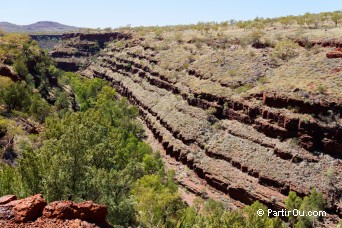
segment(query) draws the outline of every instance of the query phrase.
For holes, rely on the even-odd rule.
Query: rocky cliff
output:
[[[99,205],[89,201],[80,203],[76,203],[69,201],[58,201],[47,204],[47,203],[41,194],[18,200],[15,195],[9,195],[0,197],[0,226],[4,228],[35,227],[49,228],[52,227],[66,228],[73,227],[111,227],[106,221],[106,217],[108,212],[106,206]]]
[[[58,43],[62,37],[62,35],[51,35],[43,34],[41,35],[30,35],[31,38],[36,41],[41,49],[51,51],[54,47],[54,46],[58,44]]]
[[[118,40],[126,39],[130,38],[130,35],[121,33],[114,32],[112,33],[89,33],[91,34],[73,33],[63,34],[61,40],[62,40],[60,44],[55,46],[54,50],[50,51],[50,55],[56,59],[57,66],[67,71],[76,71],[83,67],[89,65],[91,61],[95,61],[96,59],[95,55],[104,47],[106,43],[111,41]]]
[[[220,40],[214,39],[199,45],[193,36],[174,41],[170,37],[158,38],[146,36],[141,37],[133,33],[129,35],[122,34],[124,42],[112,42],[97,53],[96,60],[80,72],[86,77],[97,77],[110,81],[120,94],[126,97],[139,108],[142,120],[162,146],[172,167],[184,165],[188,168],[176,169],[176,177],[179,183],[190,191],[202,196],[218,192],[225,197],[225,202],[232,208],[250,204],[257,200],[275,210],[284,208],[284,200],[290,191],[294,191],[301,196],[306,196],[313,186],[323,193],[328,203],[327,210],[335,221],[342,216],[342,163],[342,127],[341,123],[342,105],[341,92],[330,82],[341,76],[341,72],[331,70],[342,68],[341,60],[325,58],[327,50],[323,49],[309,58],[305,53],[287,61],[275,61],[270,47],[256,49],[252,46],[247,50],[238,45],[239,41],[235,41],[230,46],[220,49]],[[73,45],[74,39],[80,40],[88,35],[75,34],[70,37],[66,36],[64,47],[77,49],[78,45]],[[324,93],[318,93],[318,83],[311,82],[323,76],[330,75],[318,80],[325,89]],[[73,61],[67,54],[56,55],[57,49],[52,55],[61,63],[60,57]],[[203,183],[191,178],[195,174]],[[314,70],[319,62],[320,67]],[[248,51],[254,51],[248,56]]]

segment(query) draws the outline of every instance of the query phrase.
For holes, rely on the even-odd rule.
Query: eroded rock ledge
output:
[[[64,70],[69,71],[78,71],[82,67],[84,67],[90,64],[91,58],[89,58],[97,53],[104,47],[106,42],[109,42],[115,40],[123,40],[131,38],[131,34],[127,33],[120,33],[116,32],[108,33],[98,33],[83,34],[81,33],[73,33],[63,34],[62,39],[61,37],[62,43],[61,45],[56,45],[54,49],[50,53],[51,56],[54,57],[58,67]]]

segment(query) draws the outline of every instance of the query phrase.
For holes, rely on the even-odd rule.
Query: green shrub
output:
[[[174,227],[181,216],[182,210],[185,206],[178,194],[176,189],[169,188],[167,184],[162,180],[160,176],[156,175],[147,175],[138,180],[135,186],[132,190],[133,195],[137,203],[135,206],[137,211],[139,212],[139,219],[143,225],[151,227],[155,227],[159,225],[170,227]]]
[[[309,195],[304,197],[304,199],[301,198],[297,196],[295,192],[290,192],[288,197],[285,201],[286,208],[289,212],[295,209],[299,210],[301,214],[303,213],[306,215],[308,211],[322,211],[324,208],[324,201],[323,194],[319,192],[316,191],[316,189],[312,189]],[[322,219],[319,217],[311,216],[300,216],[296,217],[292,215],[289,216],[289,221],[291,225],[291,226],[300,228],[303,227],[314,227],[314,224],[317,219]]]
[[[8,165],[1,162],[0,163],[0,195],[4,195],[15,194],[19,197],[23,197],[27,196],[27,194],[23,185],[21,177],[17,169],[15,169]]]
[[[174,36],[174,39],[179,43],[180,43],[184,40],[182,40],[183,38],[183,34],[181,32],[177,31]]]
[[[50,110],[51,110],[50,106],[47,102],[47,101],[42,98],[40,94],[34,94],[31,98],[31,103],[29,111],[32,116],[38,121],[42,123],[43,123],[46,117],[50,114]]]
[[[159,27],[157,27],[154,29],[155,39],[162,40],[163,38],[162,33],[163,35],[163,29]]]
[[[322,211],[324,208],[324,201],[323,194],[319,192],[316,191],[316,189],[312,189],[314,190],[311,190],[310,195],[305,197],[304,198],[301,205],[299,209],[300,211],[304,211],[306,215],[308,211]],[[313,216],[299,216],[298,221],[296,224],[296,227],[314,227],[315,221],[321,219],[321,217]]]
[[[21,78],[25,79],[26,77],[29,73],[26,63],[26,60],[22,58],[17,59],[14,63],[13,66],[13,67],[15,71]]]
[[[248,83],[244,85],[236,88],[235,91],[237,93],[244,93],[253,88],[253,85],[249,83]]]
[[[331,20],[335,23],[335,27],[337,27],[340,22],[341,24],[342,20],[342,11],[335,11],[337,12],[333,12],[331,16]]]
[[[302,199],[299,197],[298,197],[296,193],[291,191],[289,194],[288,198],[285,201],[286,209],[289,211],[291,211],[295,209],[299,210],[300,207],[302,203]],[[292,226],[298,221],[298,218],[294,216],[291,214],[289,217],[289,221]]]
[[[342,228],[342,220],[341,218],[337,227],[338,228]]]
[[[268,79],[265,75],[264,77],[259,78],[258,82],[262,84],[264,84],[268,83],[269,80]]]
[[[28,90],[26,85],[23,83],[13,83],[8,86],[0,89],[0,101],[4,104],[8,111],[16,110],[21,111],[28,111],[29,108],[31,103],[30,94],[29,90]]]
[[[326,92],[326,88],[322,85],[319,85],[317,88],[317,89],[320,94],[324,94]]]
[[[300,46],[296,43],[291,40],[287,39],[285,40],[283,40],[276,43],[272,53],[272,55],[276,57],[277,58],[284,60],[288,60],[297,56],[298,56],[299,52],[299,50],[298,50]]]

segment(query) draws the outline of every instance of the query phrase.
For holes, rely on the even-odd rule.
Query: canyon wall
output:
[[[115,40],[124,40],[125,42],[111,42],[96,52],[96,61],[88,61],[82,69],[77,65],[79,60],[73,60],[94,55],[90,50],[76,54],[72,51],[97,40],[96,35],[69,34],[63,38],[64,43],[51,53],[62,69],[75,71],[79,70],[84,77],[104,79],[111,83],[122,96],[126,97],[133,104],[138,106],[143,122],[162,146],[167,156],[185,165],[188,169],[212,188],[227,196],[227,204],[233,208],[251,204],[257,200],[275,210],[284,209],[284,200],[290,191],[294,191],[300,196],[307,196],[313,187],[322,192],[327,201],[327,210],[331,219],[335,221],[342,216],[342,178],[341,174],[342,168],[341,160],[342,154],[342,129],[340,117],[342,113],[342,101],[341,97],[310,95],[311,100],[294,96],[295,92],[288,92],[265,89],[241,95],[231,91],[236,91],[234,82],[224,83],[199,72],[196,67],[197,60],[189,67],[182,69],[172,69],[165,62],[166,55],[176,59],[182,57],[173,52],[177,46],[158,49],[134,33],[116,34]],[[256,68],[267,71],[275,66],[264,63],[269,61],[265,55],[266,50],[260,50],[260,60]],[[201,192],[182,179],[182,173],[178,173],[178,180],[187,189],[201,196]],[[201,57],[211,59],[210,55]],[[194,45],[190,41],[185,45]]]

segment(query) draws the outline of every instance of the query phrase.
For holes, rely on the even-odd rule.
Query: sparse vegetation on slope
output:
[[[61,43],[51,54],[61,68],[77,71],[89,79],[83,79],[77,74],[63,72],[55,68],[52,61],[29,39],[22,37],[14,38],[15,47],[5,46],[12,42],[4,42],[2,56],[4,65],[1,69],[4,85],[1,90],[3,116],[0,120],[0,136],[4,140],[2,156],[7,163],[0,167],[0,194],[16,193],[20,197],[42,192],[48,200],[71,199],[76,201],[91,200],[108,205],[111,224],[127,226],[132,225],[168,227],[284,227],[284,222],[277,218],[256,215],[256,210],[298,209],[303,211],[327,210],[327,217],[289,217],[289,223],[295,227],[307,227],[336,225],[341,215],[341,125],[342,95],[340,90],[342,65],[339,56],[341,41],[335,38],[341,34],[340,24],[334,22],[334,13],[308,14],[303,16],[272,19],[257,18],[248,22],[198,23],[198,25],[139,28],[101,32],[66,34]],[[162,157],[142,141],[145,134],[137,120],[138,114],[150,132],[160,144]],[[175,172],[165,172],[162,159],[175,168]],[[206,201],[186,199],[188,195],[197,195]],[[26,96],[20,102],[12,97]],[[180,196],[192,205],[187,207]],[[223,199],[221,203],[207,198]]]
[[[338,161],[341,157],[341,93],[339,89],[341,63],[337,53],[341,44],[337,38],[342,31],[330,21],[325,21],[326,29],[319,26],[314,29],[308,26],[284,25],[275,24],[242,29],[234,25],[209,23],[199,29],[189,26],[176,26],[148,28],[135,28],[130,31],[131,37],[125,40],[111,42],[96,55],[96,60],[89,66],[83,68],[82,75],[91,78],[102,78],[111,82],[120,94],[127,97],[134,104],[138,105],[142,119],[168,155],[188,167],[190,171],[178,170],[175,176],[179,183],[193,192],[204,197],[213,190],[203,190],[196,185],[205,184],[225,194],[226,204],[233,208],[242,205],[250,205],[257,200],[273,209],[285,208],[284,200],[290,191],[294,191],[301,196],[308,196],[313,186],[320,190],[328,202],[325,207],[332,214],[326,221],[336,221],[340,211],[340,199],[341,167]],[[323,180],[331,165],[337,180],[332,188]],[[188,173],[194,173],[204,181],[200,184],[187,177]],[[129,33],[129,28],[125,28],[125,34]],[[328,54],[335,48],[334,53]]]
[[[182,221],[184,211],[186,207],[178,195],[178,187],[174,183],[174,178],[172,174],[164,175],[164,168],[158,154],[153,154],[151,148],[140,139],[144,136],[141,126],[136,120],[138,113],[137,108],[127,104],[126,99],[119,99],[117,94],[105,81],[98,79],[83,79],[72,73],[63,73],[55,68],[56,85],[66,90],[59,89],[56,93],[57,98],[50,104],[41,97],[39,90],[40,84],[25,79],[29,72],[34,73],[36,78],[40,79],[45,76],[46,68],[51,69],[53,65],[44,65],[31,55],[25,55],[19,51],[16,55],[12,55],[9,63],[13,63],[19,81],[15,82],[9,78],[1,77],[1,104],[3,108],[0,124],[1,140],[8,138],[8,144],[2,147],[4,154],[13,154],[12,160],[6,160],[6,156],[2,156],[3,160],[0,165],[0,195],[15,194],[21,197],[42,193],[49,202],[57,200],[71,200],[76,201],[91,200],[108,206],[109,213],[108,220],[113,224],[126,226],[135,224],[150,225],[175,226]],[[29,124],[29,115],[37,121],[37,126],[29,125],[34,128],[45,128],[40,130],[24,128],[17,118]],[[23,58],[32,59],[33,63],[40,66],[38,71],[28,71],[28,61]],[[29,38],[19,44],[24,46],[28,43],[28,49],[33,45]],[[76,104],[73,111],[71,103],[71,95],[74,94]],[[50,91],[50,84],[46,84],[46,90]],[[43,63],[52,63],[47,58]]]

